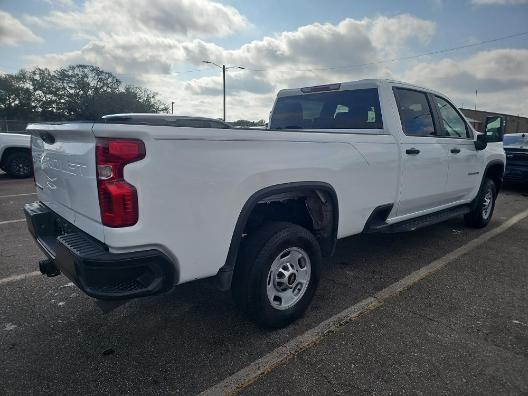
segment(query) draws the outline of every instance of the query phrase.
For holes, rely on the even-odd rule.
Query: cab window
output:
[[[441,119],[442,124],[445,135],[449,137],[460,138],[469,138],[469,132],[466,123],[452,104],[447,101],[441,97],[435,96],[436,103],[438,107],[438,112]]]
[[[367,89],[361,89],[314,93],[299,95],[279,97],[275,105],[271,118],[270,129],[383,129],[383,124],[377,87]]]
[[[434,125],[432,113],[427,96],[424,92],[401,88],[394,88],[395,95],[403,131],[407,136],[418,136],[429,137],[436,136],[436,130]]]

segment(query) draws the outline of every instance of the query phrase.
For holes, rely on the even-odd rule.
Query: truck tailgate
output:
[[[28,131],[32,133],[31,143],[34,167],[35,180],[39,200],[55,212],[85,232],[104,242],[103,227],[101,223],[96,174],[95,151],[95,138],[92,132],[92,123],[71,123],[69,124],[32,124],[27,127]]]

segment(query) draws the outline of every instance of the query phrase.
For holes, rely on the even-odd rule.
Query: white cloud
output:
[[[472,4],[479,5],[519,5],[528,4],[528,0],[472,0]]]
[[[228,85],[230,93],[235,93],[248,92],[258,94],[266,94],[271,92],[274,88],[272,83],[257,73],[245,71],[228,71],[226,75],[226,85]],[[222,80],[220,75],[216,77],[206,77],[198,79],[185,83],[185,89],[192,94],[207,95],[218,95],[222,93]]]
[[[433,22],[417,18],[410,15],[405,14],[394,17],[381,17],[377,18],[373,21],[371,30],[372,40],[380,50],[384,50],[387,55],[395,55],[401,52],[402,48],[409,45],[408,40],[413,39],[423,44],[427,44],[434,35],[436,28]]]
[[[177,26],[151,25],[157,18],[152,15],[143,15],[136,30],[129,26],[131,14],[127,11],[113,22],[115,15],[108,13],[104,23],[95,24],[99,32],[86,32],[88,42],[78,50],[30,58],[32,65],[55,67],[78,63],[89,63],[119,74],[124,80],[156,90],[166,102],[174,101],[178,113],[219,117],[221,113],[221,72],[214,69],[202,78],[200,72],[182,75],[174,74],[174,70],[199,69],[207,68],[201,60],[210,60],[220,64],[245,66],[246,71],[230,70],[227,75],[227,107],[228,119],[246,118],[253,119],[266,118],[273,102],[274,96],[279,89],[366,78],[396,78],[434,88],[451,96],[458,104],[473,105],[475,88],[479,90],[479,107],[497,111],[525,114],[528,107],[528,50],[511,49],[484,51],[462,60],[448,58],[414,62],[405,73],[395,73],[393,63],[377,63],[381,59],[390,59],[414,54],[421,45],[427,45],[435,33],[435,23],[409,15],[356,19],[347,18],[336,24],[315,23],[250,42],[229,50],[204,39],[186,37],[207,34],[224,34],[201,29],[193,21],[184,29]],[[94,4],[102,4],[104,0],[92,0],[81,11],[85,16],[95,11]],[[207,9],[212,4],[224,7],[212,2],[201,0],[198,5],[206,5],[205,16],[209,15]],[[248,25],[245,18],[232,8],[242,22],[237,28]],[[180,0],[176,6],[191,4]],[[370,63],[367,67],[348,67]],[[66,18],[63,24],[74,23]],[[406,64],[398,64],[399,71]],[[195,8],[187,11],[194,15]]]
[[[44,1],[52,6],[65,7],[73,7],[74,5],[74,1],[72,0],[44,0]]]
[[[248,26],[248,21],[235,8],[209,0],[87,0],[81,9],[55,10],[42,17],[26,16],[27,20],[40,26],[64,28],[83,33],[89,32],[110,31],[115,34],[146,33],[153,33],[184,36],[223,36],[244,28]]]
[[[403,15],[391,18],[385,17],[357,20],[348,18],[335,25],[315,23],[301,27],[294,31],[287,32],[253,41],[233,50],[227,50],[215,44],[197,39],[183,42],[180,38],[151,33],[139,32],[124,34],[110,24],[110,32],[101,33],[78,51],[60,54],[52,54],[40,59],[46,65],[56,66],[66,63],[91,61],[100,66],[110,67],[115,64],[116,69],[138,71],[168,73],[171,65],[183,63],[200,64],[202,60],[210,59],[220,63],[226,63],[240,65],[250,69],[271,69],[278,68],[299,69],[319,68],[331,65],[338,66],[367,63],[376,61],[399,48],[406,47],[410,38],[425,43],[433,36],[435,28],[434,23],[408,15]]]
[[[434,23],[407,15],[403,15],[392,18],[380,17],[374,19],[366,18],[359,20],[348,18],[335,25],[315,23],[301,27],[294,31],[283,33],[251,42],[233,50],[223,51],[220,47],[204,45],[201,49],[199,58],[188,53],[188,58],[197,61],[201,59],[212,59],[231,65],[242,65],[250,70],[231,74],[232,78],[226,85],[236,93],[250,92],[269,96],[268,103],[261,117],[267,114],[273,102],[273,95],[281,88],[312,85],[335,81],[343,81],[371,77],[391,77],[392,73],[382,65],[372,65],[367,68],[347,68],[346,65],[370,63],[393,54],[393,49],[405,47],[409,39],[415,39],[424,42],[430,39],[435,29]],[[196,94],[211,94],[220,92],[222,86],[220,77],[206,77],[194,79],[186,83],[185,87],[188,92]],[[326,70],[329,65],[338,68]]]
[[[212,84],[211,92],[203,93],[195,93],[191,92],[187,82],[183,82],[170,75],[147,75],[140,76],[138,83],[156,91],[168,103],[175,101],[175,114],[182,115],[206,116],[216,118],[222,117],[222,104],[221,83],[219,77],[216,85]],[[229,75],[226,82],[227,92],[227,120],[246,119],[253,120],[266,119],[273,103],[275,92],[270,92],[265,94],[234,90],[233,84],[235,80],[230,79]],[[205,79],[200,79],[200,88],[206,85]]]
[[[29,28],[24,25],[17,19],[7,12],[0,11],[0,45],[7,45],[12,46],[24,42],[41,42],[42,39],[33,33]]]
[[[104,69],[122,74],[130,74],[151,73],[166,74],[170,73],[171,61],[183,58],[182,43],[174,39],[140,33],[132,35],[108,35],[103,33],[98,37],[90,41],[79,50],[42,56],[29,57],[33,66],[43,66],[55,68],[70,64],[87,63],[96,65]]]
[[[486,110],[516,114],[526,114],[528,106],[528,57],[528,49],[496,49],[494,50],[482,51],[464,60],[446,58],[435,62],[424,62],[417,64],[404,74],[403,79],[407,81],[432,88],[451,96],[459,106],[464,105],[471,108],[474,103],[475,97],[475,90],[478,90],[478,107]]]
[[[178,37],[151,32],[122,33],[120,28],[109,24],[106,31],[93,38],[79,50],[30,58],[31,63],[36,66],[60,67],[67,64],[90,63],[118,73],[129,81],[141,83],[160,92],[166,99],[180,101],[178,108],[188,113],[214,115],[218,106],[206,106],[206,102],[217,103],[222,87],[220,75],[195,78],[186,82],[179,81],[177,75],[170,75],[173,70],[192,68],[207,68],[201,60],[209,60],[230,65],[241,65],[249,70],[243,71],[229,70],[227,77],[227,88],[230,101],[235,99],[245,105],[239,106],[231,114],[237,117],[248,117],[252,110],[258,119],[266,116],[277,90],[286,87],[311,85],[325,82],[350,80],[367,77],[392,77],[392,72],[381,64],[355,68],[339,68],[343,66],[370,63],[408,49],[410,42],[427,43],[435,31],[434,23],[408,15],[393,17],[366,18],[359,20],[348,18],[336,24],[324,24],[316,23],[247,43],[238,48],[227,50],[213,43],[198,39],[186,40]],[[339,67],[333,70],[321,70],[330,65]]]
[[[284,32],[273,37],[268,37],[248,43],[235,50],[226,51],[222,54],[223,60],[255,68],[274,67],[287,65],[289,68],[302,69],[322,67],[330,65],[338,66],[367,63],[377,60],[398,48],[402,48],[408,44],[408,40],[415,39],[425,43],[434,35],[435,27],[434,23],[408,15],[401,15],[390,18],[386,17],[368,18],[358,20],[347,18],[337,24],[324,24],[316,23],[300,27],[296,31]]]

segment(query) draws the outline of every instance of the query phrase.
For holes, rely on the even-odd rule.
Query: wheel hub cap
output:
[[[297,247],[293,247],[285,250],[278,255],[271,265],[267,280],[267,295],[270,302],[274,308],[281,310],[288,309],[297,303],[303,296],[309,284],[311,276],[311,264],[308,255],[303,249]]]
[[[487,219],[490,215],[493,204],[493,194],[491,190],[488,190],[485,195],[483,200],[482,211],[482,215],[484,219]]]
[[[21,174],[25,174],[29,173],[31,169],[31,165],[29,161],[28,160],[20,159],[15,159],[12,164],[12,168],[16,173]]]

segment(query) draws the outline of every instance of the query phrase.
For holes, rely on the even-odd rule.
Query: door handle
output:
[[[460,153],[461,150],[458,148],[452,148],[450,151],[451,153],[456,154]]]
[[[411,155],[416,155],[420,153],[420,150],[419,150],[415,148],[411,148],[406,150],[406,154]]]

